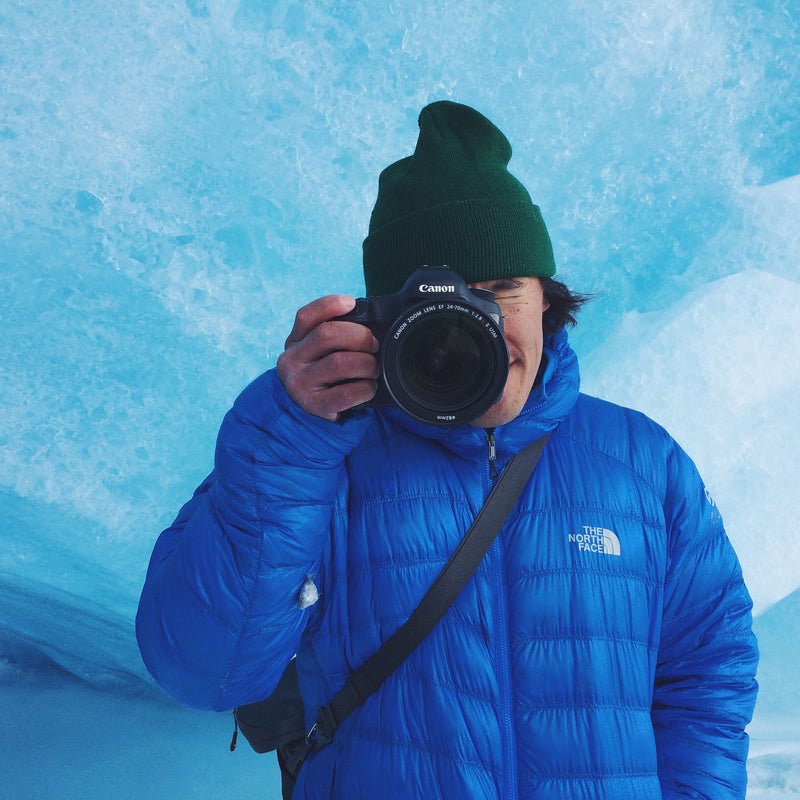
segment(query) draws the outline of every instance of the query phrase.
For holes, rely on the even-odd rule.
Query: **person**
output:
[[[362,255],[367,296],[393,294],[420,265],[449,265],[472,287],[492,290],[502,311],[510,365],[502,398],[470,424],[430,425],[395,407],[367,407],[377,387],[379,342],[369,326],[338,318],[355,307],[351,295],[328,295],[301,307],[278,362],[244,390],[220,425],[213,471],[155,544],[137,614],[137,636],[146,668],[169,693],[186,705],[223,711],[268,696],[295,654],[307,722],[408,617],[457,545],[513,453],[550,431],[541,460],[496,540],[460,596],[429,635],[373,695],[338,728],[331,744],[308,757],[299,773],[294,798],[538,798],[625,799],[745,797],[748,723],[756,700],[757,645],[751,629],[751,601],[718,510],[691,460],[667,432],[644,415],[580,393],[578,361],[566,333],[584,299],[556,279],[552,245],[539,208],[507,167],[512,148],[497,126],[468,106],[443,100],[422,109],[415,152],[384,170]]]

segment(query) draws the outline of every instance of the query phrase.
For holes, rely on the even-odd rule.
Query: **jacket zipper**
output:
[[[495,603],[495,609],[497,616],[497,632],[495,654],[497,660],[502,739],[503,745],[503,795],[506,800],[515,800],[518,796],[518,787],[514,717],[513,688],[511,684],[510,651],[507,622],[508,606],[506,587],[503,568],[505,559],[499,534],[492,544],[490,551],[492,560]],[[487,428],[486,433],[490,485],[501,476],[497,464],[495,428]]]
[[[494,428],[488,428],[486,431],[486,440],[488,448],[489,477],[491,481],[495,481],[500,475],[496,463],[496,444]]]
[[[499,536],[492,545],[495,564],[495,590],[497,617],[497,642],[496,653],[498,661],[498,676],[500,695],[500,707],[503,743],[503,757],[504,797],[508,800],[515,800],[518,796],[518,785],[516,747],[516,740],[514,728],[514,702],[510,663],[510,647],[507,621],[508,607],[507,590],[503,572],[504,554]]]

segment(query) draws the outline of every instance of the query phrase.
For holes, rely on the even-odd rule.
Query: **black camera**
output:
[[[443,266],[425,267],[416,270],[397,294],[359,298],[353,311],[336,319],[360,323],[368,327],[380,343],[380,374],[377,393],[367,406],[397,405],[417,420],[438,425],[452,425],[470,422],[484,414],[502,395],[509,369],[508,349],[503,334],[502,314],[492,291],[470,288],[455,271]]]

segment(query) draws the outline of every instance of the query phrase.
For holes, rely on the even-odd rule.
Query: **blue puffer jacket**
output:
[[[689,458],[662,429],[640,414],[580,394],[577,362],[563,331],[546,341],[546,374],[518,419],[496,430],[496,467],[501,470],[512,454],[550,429],[554,431],[532,481],[469,585],[429,637],[381,688],[338,729],[333,743],[305,763],[296,789],[296,798],[482,798],[635,799],[744,797],[748,723],[755,702],[757,647],[751,631],[751,602],[716,508]],[[222,710],[269,695],[295,651],[309,724],[345,681],[411,613],[473,520],[492,487],[487,432],[472,427],[440,428],[417,423],[398,410],[368,411],[339,425],[308,416],[288,399],[275,373],[268,371],[243,392],[221,426],[214,470],[156,544],[140,604],[136,630],[145,664],[167,691],[187,705]],[[309,575],[320,589],[319,602],[301,611],[297,597]]]

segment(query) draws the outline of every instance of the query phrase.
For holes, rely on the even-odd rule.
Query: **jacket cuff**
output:
[[[270,440],[273,448],[277,442],[281,444],[283,458],[288,464],[316,462],[321,465],[341,462],[360,441],[371,421],[372,412],[368,410],[344,416],[342,421],[332,422],[307,413],[289,397],[275,370],[271,369],[254,380],[238,397],[224,424],[229,423],[246,426],[249,430],[254,450],[258,450],[265,440]]]

